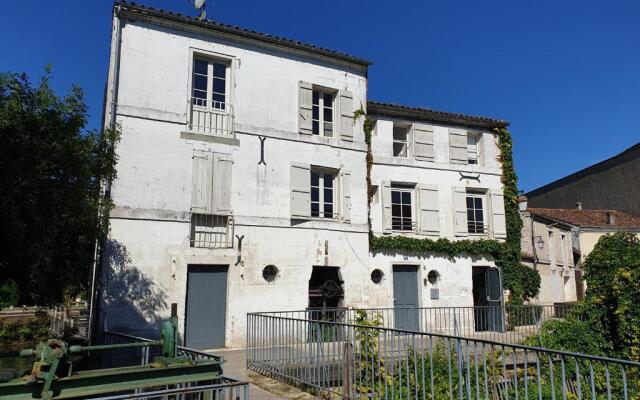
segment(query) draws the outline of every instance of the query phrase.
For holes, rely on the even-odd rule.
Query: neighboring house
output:
[[[543,208],[561,208],[568,209],[573,208],[580,204],[583,209],[596,210],[605,210],[610,209],[617,210],[640,217],[640,154],[640,142],[615,156],[527,193],[529,206]]]
[[[538,271],[541,278],[540,292],[536,300],[541,305],[574,302],[582,299],[582,271],[574,265],[573,225],[558,220],[550,219],[530,209],[522,209],[521,216],[523,221],[522,236],[522,262]]]
[[[199,348],[244,346],[247,312],[346,306],[416,306],[494,304],[501,303],[500,275],[492,260],[479,258],[416,257],[400,253],[369,253],[366,172],[366,145],[361,121],[353,122],[354,109],[364,106],[374,120],[372,183],[378,188],[371,207],[373,234],[439,238],[505,238],[506,231],[495,128],[507,126],[505,121],[367,102],[367,77],[368,61],[331,50],[238,28],[126,3],[117,3],[114,8],[112,41],[106,97],[105,126],[120,126],[123,138],[117,146],[118,176],[108,189],[115,205],[110,216],[110,230],[101,265],[100,319],[101,327],[146,336],[154,333],[175,302],[187,345]]]
[[[523,260],[538,269],[542,278],[542,286],[539,298],[540,303],[569,302],[582,299],[587,286],[583,280],[582,266],[601,236],[618,232],[634,232],[640,236],[640,218],[615,210],[554,209],[526,207],[521,202],[521,208],[527,210],[522,212],[524,223],[522,234]]]

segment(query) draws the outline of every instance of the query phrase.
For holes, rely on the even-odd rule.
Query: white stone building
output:
[[[100,272],[100,325],[105,328],[149,336],[169,314],[170,304],[176,303],[187,346],[202,348],[244,346],[247,312],[302,309],[321,306],[393,307],[402,305],[429,306],[473,305],[486,303],[488,279],[500,295],[499,276],[491,260],[369,252],[366,173],[366,145],[361,121],[353,122],[353,111],[363,105],[377,122],[372,145],[374,161],[371,179],[377,189],[371,208],[372,232],[378,235],[404,235],[433,238],[504,238],[506,234],[496,139],[492,128],[506,126],[503,121],[367,102],[367,61],[349,55],[251,31],[120,2],[114,8],[110,62],[105,104],[105,126],[119,126],[123,134],[118,146],[117,178],[108,188],[115,205],[110,216],[110,234],[104,248]]]

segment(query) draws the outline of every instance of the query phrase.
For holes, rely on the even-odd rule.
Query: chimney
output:
[[[608,211],[607,214],[607,224],[610,225],[614,225],[616,224],[616,220],[615,215],[613,211]]]
[[[581,210],[583,209],[582,205],[582,201],[581,203],[580,201],[576,203],[576,208],[577,210]]]

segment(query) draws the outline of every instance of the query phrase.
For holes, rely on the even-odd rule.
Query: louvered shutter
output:
[[[300,81],[299,84],[299,132],[302,134],[312,134],[312,84],[308,82]]]
[[[454,226],[454,231],[455,235],[460,237],[464,236],[468,236],[467,212],[466,201],[466,189],[463,187],[453,187],[453,204]]]
[[[192,156],[192,187],[191,210],[193,213],[208,214],[211,212],[211,188],[213,168],[213,153],[200,150],[194,150]]]
[[[439,206],[438,187],[434,185],[421,184],[419,188],[420,221],[419,228],[421,233],[431,235],[440,233],[439,218]]]
[[[351,175],[350,171],[342,171],[342,198],[343,196],[342,205],[342,218],[343,222],[350,223],[351,219]]]
[[[449,140],[450,158],[450,162],[454,164],[468,164],[467,141],[467,135],[466,131],[459,129],[449,129]]]
[[[382,225],[383,223],[383,231],[387,233],[392,232],[392,218],[391,195],[391,185],[389,181],[384,181],[382,184],[382,192],[383,218]]]
[[[213,213],[221,215],[229,215],[232,213],[231,198],[232,169],[233,161],[231,155],[227,154],[216,153],[214,157],[215,163],[215,168],[213,176],[213,186],[212,207]]]
[[[414,149],[414,153],[416,160],[434,162],[434,138],[433,129],[431,126],[422,124],[413,124]]]
[[[507,237],[506,226],[506,221],[504,205],[504,199],[502,190],[492,190],[491,193],[491,206],[492,216],[493,232],[494,238],[499,239],[504,239]]]
[[[292,163],[291,166],[290,177],[291,183],[291,200],[290,198],[291,216],[292,219],[310,219],[311,215],[310,196],[310,164]]]
[[[342,140],[353,141],[353,116],[354,112],[353,107],[353,97],[351,92],[347,91],[340,91],[340,102],[339,106],[340,112],[340,136]]]

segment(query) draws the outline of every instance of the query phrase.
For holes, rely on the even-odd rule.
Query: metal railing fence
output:
[[[220,383],[209,385],[188,386],[169,389],[157,390],[137,391],[133,393],[96,397],[93,399],[108,400],[175,400],[179,399],[198,400],[224,399],[241,400],[250,400],[249,385],[245,382],[239,382],[229,379],[222,379]]]
[[[580,304],[557,304],[555,305],[516,305],[465,307],[408,307],[386,308],[326,308],[269,312],[264,314],[284,317],[317,321],[317,323],[328,322],[337,322],[358,325],[357,313],[359,309],[371,315],[376,314],[382,327],[466,337],[516,344],[533,335],[538,334],[543,323],[555,319],[562,319],[571,314],[579,319]]]
[[[252,313],[247,316],[247,368],[285,382],[295,384],[325,398],[364,399],[479,399],[495,400],[518,399],[530,400],[555,399],[621,399],[628,400],[640,398],[640,363],[615,359],[463,337],[371,326],[288,317],[280,314]]]
[[[197,214],[195,213],[191,215],[190,246],[200,248],[229,248],[233,247],[234,229],[233,217],[229,215]]]

